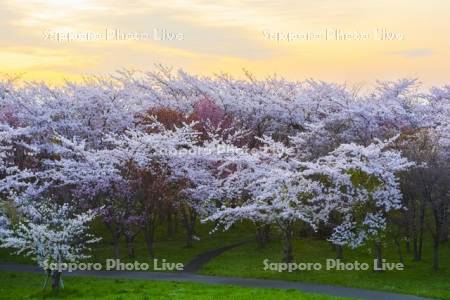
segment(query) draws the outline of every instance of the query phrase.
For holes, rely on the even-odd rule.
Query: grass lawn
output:
[[[213,259],[202,269],[201,273],[207,275],[288,280],[320,283],[345,286],[397,292],[439,299],[450,299],[450,249],[448,245],[443,246],[441,253],[441,260],[442,270],[434,273],[431,268],[431,241],[427,241],[424,245],[423,262],[413,262],[410,254],[404,253],[406,267],[404,271],[387,271],[379,273],[372,270],[364,271],[339,271],[333,270],[282,272],[264,270],[263,260],[267,259],[271,262],[281,262],[281,242],[274,240],[264,249],[257,249],[255,241],[230,250]],[[162,229],[158,234],[155,245],[155,254],[158,259],[165,259],[169,262],[187,262],[197,255],[206,251],[244,240],[254,240],[254,227],[244,223],[236,225],[227,232],[218,231],[210,235],[211,226],[207,225],[198,226],[199,241],[195,241],[193,248],[184,248],[184,232],[181,227],[175,236],[167,237]],[[334,258],[335,254],[328,243],[320,240],[295,238],[294,243],[294,257],[296,262],[312,263],[317,262],[325,264],[326,259]],[[110,240],[110,236],[100,224],[96,224],[95,233],[105,238],[94,247],[92,261],[104,263],[106,258],[113,258],[113,251]],[[355,250],[345,249],[343,262],[366,262],[373,266],[373,255],[367,247]],[[125,262],[130,261],[149,262],[144,242],[141,236],[136,239],[136,258],[127,258],[125,244],[122,245],[121,259]],[[30,263],[31,261],[20,256],[9,255],[8,249],[0,249],[0,262],[7,262]],[[384,258],[389,262],[399,262],[398,255],[393,245],[388,245],[383,251]]]
[[[125,280],[103,279],[79,277],[68,277],[64,279],[65,289],[56,294],[48,290],[44,292],[42,289],[44,275],[22,273],[0,272],[0,299],[289,299],[320,300],[343,299],[308,293],[302,293],[295,290],[283,290],[259,288],[249,288],[229,286],[210,285],[194,283],[163,282],[136,280]]]
[[[392,271],[376,272],[372,270],[364,271],[339,271],[333,270],[281,272],[268,270],[264,270],[263,260],[267,259],[271,262],[281,262],[281,242],[273,241],[264,249],[257,249],[255,243],[250,243],[228,251],[211,261],[202,269],[201,273],[207,275],[229,276],[288,280],[324,283],[328,284],[398,292],[407,294],[411,294],[440,299],[450,299],[450,251],[449,246],[443,246],[441,256],[442,270],[438,272],[431,271],[431,249],[424,249],[423,262],[414,262],[405,252],[405,271]],[[318,262],[323,264],[325,269],[325,259],[332,259],[336,256],[327,242],[311,239],[297,239],[294,243],[294,258],[296,262]],[[344,249],[344,262],[356,261],[366,262],[373,266],[373,256],[369,253],[369,249],[360,249],[354,250]],[[388,262],[398,262],[399,258],[392,245],[384,249],[384,255]]]

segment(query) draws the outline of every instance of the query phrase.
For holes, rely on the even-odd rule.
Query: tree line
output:
[[[283,246],[283,258],[287,263],[293,260],[292,240],[297,226],[309,228],[331,243],[340,258],[344,247],[354,248],[370,244],[380,265],[384,243],[393,240],[402,260],[404,247],[417,260],[421,260],[426,235],[433,239],[433,269],[439,270],[441,245],[448,242],[449,212],[450,86],[435,87],[424,92],[416,79],[380,82],[368,92],[341,85],[311,80],[296,82],[276,77],[257,79],[247,72],[245,79],[237,79],[225,74],[209,77],[200,77],[162,67],[153,72],[122,71],[107,77],[92,77],[81,83],[68,82],[58,88],[35,82],[18,85],[12,79],[0,82],[0,194],[1,202],[0,235],[1,245],[33,257],[42,266],[55,262],[74,262],[88,257],[88,246],[99,239],[89,234],[89,224],[95,218],[104,223],[112,238],[115,256],[120,256],[120,240],[125,239],[128,255],[133,258],[135,238],[142,233],[150,257],[154,256],[155,233],[164,223],[169,231],[178,220],[186,232],[186,246],[191,247],[195,241],[197,221],[213,222],[216,228],[228,229],[237,222],[247,220],[254,225],[258,244],[264,248],[272,231],[278,233]],[[48,271],[55,288],[59,286],[59,272]]]

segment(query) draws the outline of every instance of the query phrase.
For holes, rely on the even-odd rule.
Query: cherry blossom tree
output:
[[[207,220],[218,221],[228,229],[233,223],[245,219],[251,220],[255,223],[272,224],[278,227],[282,233],[283,243],[283,260],[289,262],[293,260],[292,249],[293,227],[296,222],[303,222],[315,228],[322,222],[326,222],[328,216],[329,204],[333,203],[330,198],[335,197],[336,193],[325,193],[326,187],[318,181],[312,180],[306,177],[299,168],[301,164],[293,158],[293,149],[266,137],[261,141],[264,146],[256,151],[248,151],[231,158],[220,168],[224,170],[232,165],[234,170],[224,179],[223,186],[230,196]]]
[[[371,144],[366,147],[354,144],[343,144],[329,154],[320,158],[314,163],[307,163],[308,174],[321,174],[325,176],[337,186],[339,190],[347,191],[340,195],[339,204],[334,208],[343,215],[341,224],[335,227],[329,240],[338,245],[347,245],[354,248],[363,244],[367,241],[373,241],[375,245],[377,262],[381,264],[381,256],[383,237],[383,233],[386,229],[387,217],[389,212],[403,208],[402,199],[398,174],[412,167],[414,163],[403,157],[399,151],[387,149],[397,137],[384,142],[379,141]]]
[[[2,210],[1,222],[0,247],[5,248],[16,249],[16,254],[28,256],[35,260],[40,267],[52,277],[52,289],[58,289],[61,285],[62,264],[81,261],[90,257],[86,253],[89,249],[89,245],[100,240],[88,233],[89,224],[97,214],[93,211],[88,211],[78,214],[74,208],[67,203],[60,205],[49,199],[16,199],[10,207]]]

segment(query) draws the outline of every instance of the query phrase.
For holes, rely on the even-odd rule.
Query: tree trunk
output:
[[[189,225],[187,229],[187,237],[186,246],[187,248],[191,248],[193,245],[194,236],[196,232],[195,229],[195,224],[197,216],[197,215],[194,211],[193,214],[191,216],[191,220]]]
[[[259,248],[265,248],[268,242],[269,242],[270,230],[270,225],[266,224],[262,225],[257,225],[256,230],[256,232],[257,244]]]
[[[176,214],[173,220],[173,228],[174,234],[177,234],[179,229],[179,219],[177,215]]]
[[[114,240],[113,243],[114,253],[114,257],[118,259],[120,258],[120,247],[119,240]]]
[[[120,257],[120,230],[119,232],[118,230],[113,233],[113,242],[114,254],[115,258],[119,259]]]
[[[375,249],[376,267],[378,272],[381,271],[382,267],[382,245],[380,241],[376,241],[375,244]]]
[[[438,271],[440,266],[440,249],[442,229],[442,219],[444,219],[442,208],[438,206],[433,209],[433,212],[435,220],[435,233],[433,236],[434,241],[433,246],[433,269],[434,271]]]
[[[195,233],[195,225],[197,217],[197,214],[194,209],[186,205],[182,209],[182,219],[186,232],[186,244],[185,246],[190,249],[193,245],[193,240]]]
[[[404,261],[402,251],[401,244],[397,236],[396,238],[395,236],[394,241],[396,245],[399,258],[399,260],[403,265]]]
[[[145,239],[146,241],[147,250],[149,258],[150,257],[154,257],[154,253],[153,244],[154,244],[153,240],[153,236],[149,236],[147,234]]]
[[[438,238],[434,240],[433,255],[433,269],[434,271],[438,271],[440,267],[440,239]]]
[[[53,271],[51,276],[52,284],[52,289],[55,290],[59,290],[59,289],[61,286],[61,272],[57,271]]]
[[[411,253],[411,241],[412,229],[412,225],[411,223],[413,222],[412,213],[408,211],[406,214],[407,221],[406,236],[406,244],[405,242],[406,253],[409,254]]]
[[[449,210],[447,206],[443,211],[442,214],[443,219],[440,237],[442,243],[448,243],[449,241],[449,221],[450,217],[449,214]]]
[[[409,241],[412,245],[413,254],[413,258],[416,262],[420,260],[418,248],[418,229],[416,217],[417,215],[417,206],[416,206],[414,201],[413,200],[409,210],[410,221],[409,222],[410,226],[409,235]]]
[[[422,258],[423,240],[424,231],[425,215],[425,207],[422,203],[420,210],[419,230],[418,253],[418,260],[420,261]]]
[[[413,240],[413,247],[414,257],[414,261],[420,261],[421,259],[418,246],[418,241],[417,237],[414,237]]]
[[[343,246],[341,245],[337,245],[335,246],[336,252],[336,259],[343,259]]]
[[[270,224],[266,224],[265,226],[264,224],[263,230],[263,234],[264,240],[266,244],[270,242],[270,228],[271,230]]]
[[[144,231],[144,236],[147,248],[148,256],[152,258],[154,257],[154,230],[153,226],[148,226]]]
[[[413,238],[413,242],[414,260],[417,261],[421,261],[422,257],[423,241],[424,223],[425,219],[425,208],[423,203],[421,203],[420,206],[419,210],[420,210],[419,214],[418,227],[418,233],[416,227],[415,233]]]
[[[112,224],[108,222],[104,222],[105,225],[111,233],[112,238],[112,242],[114,254],[115,258],[119,259],[120,257],[120,244],[121,228],[116,224]]]
[[[289,263],[293,261],[293,256],[292,239],[293,233],[292,226],[293,225],[290,224],[283,226],[282,231],[283,251],[283,261],[287,263]]]
[[[422,259],[423,241],[423,231],[422,231],[419,236],[418,245],[418,259],[416,260],[420,261]]]
[[[172,213],[167,213],[167,236],[171,237],[173,236],[175,232],[174,227],[174,217]]]
[[[134,236],[125,234],[125,238],[126,244],[128,257],[130,258],[134,258],[135,257],[134,240]]]
[[[192,248],[193,246],[193,241],[195,233],[195,226],[196,216],[195,212],[190,212],[192,213],[189,219],[187,220],[186,221],[185,230],[186,228],[186,248]]]
[[[415,210],[413,198],[408,193],[404,193],[404,198],[406,210],[405,214],[406,222],[406,230],[405,234],[406,240],[405,246],[407,255],[411,253],[411,243],[412,237],[414,234],[414,222]]]

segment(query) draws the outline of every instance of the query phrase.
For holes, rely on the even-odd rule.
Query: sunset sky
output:
[[[448,83],[450,75],[450,1],[436,0],[413,0],[379,1],[357,0],[335,1],[328,0],[300,1],[178,1],[46,0],[42,1],[20,0],[0,0],[0,73],[23,73],[23,78],[57,83],[65,79],[78,79],[83,75],[110,73],[123,68],[149,70],[159,63],[203,75],[226,72],[239,76],[244,68],[260,76],[276,73],[290,79],[315,78],[339,82],[365,83],[380,79],[392,79],[402,77],[417,77],[427,85]],[[285,38],[288,33],[297,40],[276,40],[277,35]],[[69,33],[76,39],[69,42],[60,38]],[[335,38],[336,30],[348,38]],[[126,38],[119,40],[117,33],[130,35]]]

